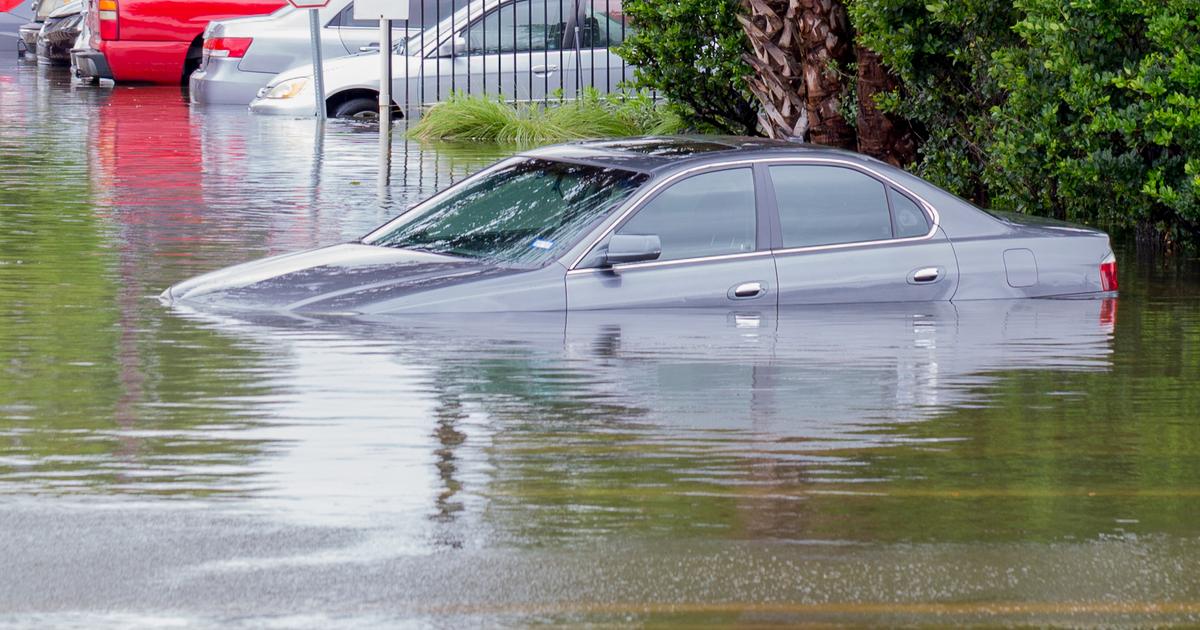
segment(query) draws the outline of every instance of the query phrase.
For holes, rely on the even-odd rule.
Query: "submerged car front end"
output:
[[[517,156],[484,170],[393,219],[356,242],[263,259],[209,273],[173,286],[161,295],[167,302],[229,312],[265,311],[298,314],[346,314],[372,315],[409,312],[482,312],[565,311],[567,266],[561,262],[649,178],[644,173],[609,167]]]
[[[250,102],[250,110],[257,114],[299,117],[310,117],[316,114],[316,102],[314,73],[311,64],[297,67],[279,74],[257,92],[256,98]],[[378,95],[380,61],[377,53],[361,53],[327,61],[324,65],[324,83],[327,107],[350,95]],[[415,76],[420,70],[419,60],[399,54],[393,54],[393,71],[398,77]],[[397,84],[402,79],[393,82],[394,92]]]
[[[542,273],[427,252],[350,243],[268,258],[239,265],[193,278],[170,287],[161,297],[164,302],[224,312],[279,312],[299,314],[343,314],[366,315],[400,312],[495,310],[561,310],[561,273]],[[518,283],[525,287],[521,301],[507,299],[503,305],[489,301],[488,294],[511,296],[513,291],[496,289]]]
[[[299,117],[311,117],[316,115],[315,87],[311,65],[298,67],[281,73],[256,92],[255,97],[249,104],[250,111],[257,114]],[[329,64],[326,64],[326,77],[329,76]],[[331,86],[326,84],[327,93]]]

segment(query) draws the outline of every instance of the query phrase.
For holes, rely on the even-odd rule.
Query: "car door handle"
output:
[[[936,267],[924,267],[913,271],[909,276],[909,282],[913,284],[926,284],[936,282],[941,276],[941,270]]]
[[[538,75],[546,75],[554,73],[558,71],[559,67],[558,65],[537,65],[532,68],[532,73]]]
[[[734,286],[729,291],[728,296],[732,299],[749,299],[761,296],[766,292],[766,286],[760,282],[746,282]]]

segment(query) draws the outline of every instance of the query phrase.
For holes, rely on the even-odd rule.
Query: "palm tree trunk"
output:
[[[766,134],[775,138],[798,137],[820,144],[852,149],[856,147],[855,130],[842,114],[842,103],[847,91],[846,76],[840,69],[854,61],[853,37],[843,0],[741,0],[747,13],[739,18],[752,46],[753,53],[744,57],[755,73],[749,80],[750,88],[762,106],[760,125]]]
[[[897,166],[906,166],[915,162],[917,157],[917,139],[909,123],[904,119],[881,111],[875,103],[875,95],[891,92],[898,88],[900,80],[884,66],[881,58],[877,53],[862,47],[857,48],[857,121],[858,151]]]
[[[739,18],[752,46],[753,54],[747,53],[744,58],[755,74],[748,78],[749,87],[761,105],[760,126],[768,136],[776,139],[805,137],[807,130],[807,105],[805,99],[805,86],[798,57],[801,44],[798,31],[800,9],[800,0],[741,0],[746,11]]]
[[[847,93],[846,78],[841,69],[854,61],[853,36],[847,12],[842,0],[798,0],[801,8],[800,23],[801,55],[806,96],[810,141],[819,144],[855,150],[857,144],[855,130],[842,113],[842,103]]]

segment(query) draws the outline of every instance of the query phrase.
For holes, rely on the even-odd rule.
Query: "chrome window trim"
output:
[[[567,275],[578,275],[588,273],[622,271],[688,264],[696,264],[733,259],[753,258],[773,255],[770,250],[761,250],[759,251],[718,255],[661,261],[651,261],[636,263],[628,263],[615,265],[611,267],[604,267],[574,268],[567,271]]]
[[[931,229],[923,236],[777,249],[735,254],[728,254],[658,262],[654,261],[617,266],[618,269],[631,269],[682,263],[689,263],[766,254],[786,254],[850,248],[883,244],[912,242],[931,239],[940,228],[940,214],[929,202],[906,186],[867,165],[850,160],[826,157],[770,157],[766,158],[752,158],[699,165],[673,174],[654,184],[641,194],[632,199],[629,206],[596,238],[590,243],[568,268],[568,274],[579,272],[606,271],[611,268],[578,268],[579,264],[630,215],[643,207],[656,192],[665,187],[698,172],[709,170],[720,170],[758,164],[774,165],[803,164],[830,165],[850,168],[863,173],[894,187],[919,203],[931,220]]]

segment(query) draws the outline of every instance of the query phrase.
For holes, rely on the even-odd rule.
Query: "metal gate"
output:
[[[633,32],[618,0],[413,0],[409,23],[430,26],[396,45],[402,59],[393,70],[393,98],[407,113],[447,99],[453,94],[493,95],[508,102],[542,102],[578,98],[585,90],[594,89],[601,93],[616,92],[621,84],[632,77],[632,69],[613,51]]]

